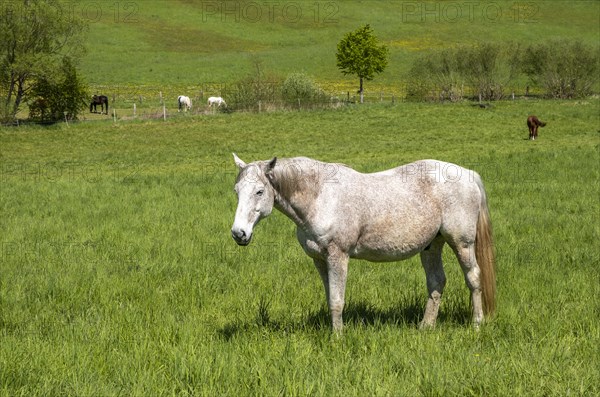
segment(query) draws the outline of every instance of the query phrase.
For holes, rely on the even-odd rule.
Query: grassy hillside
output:
[[[354,84],[352,77],[343,77],[335,65],[336,45],[346,32],[356,29],[361,24],[370,23],[378,36],[391,50],[389,68],[371,84],[387,86],[398,84],[410,63],[420,51],[482,41],[514,41],[527,43],[556,38],[572,38],[595,44],[600,38],[598,23],[600,3],[596,1],[548,1],[526,2],[500,1],[489,3],[380,1],[292,1],[268,2],[169,0],[149,0],[140,2],[92,3],[88,2],[72,3],[74,12],[90,20],[89,51],[82,65],[85,78],[94,85],[143,84],[160,86],[175,85],[195,85],[212,82],[231,82],[250,72],[255,61],[260,59],[268,72],[281,75],[296,71],[306,71],[322,83]]]

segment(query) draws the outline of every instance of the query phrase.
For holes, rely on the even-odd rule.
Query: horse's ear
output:
[[[246,163],[239,158],[235,153],[232,153],[234,158],[235,163],[240,170],[245,167],[246,167]]]
[[[273,176],[273,170],[275,166],[277,161],[277,157],[275,157],[267,163],[267,166],[265,174],[267,175],[267,177],[271,179]]]
[[[275,166],[277,161],[277,157],[274,157],[273,159],[269,161],[268,166],[268,170],[271,171]]]

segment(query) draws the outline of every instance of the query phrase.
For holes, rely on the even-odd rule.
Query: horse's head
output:
[[[269,161],[260,161],[247,164],[243,161],[233,154],[235,162],[239,170],[235,185],[235,190],[238,197],[238,204],[233,225],[231,230],[232,236],[238,245],[248,245],[251,240],[254,227],[260,220],[270,214],[274,205],[275,193],[274,189],[269,180],[269,176],[278,159],[274,158]]]

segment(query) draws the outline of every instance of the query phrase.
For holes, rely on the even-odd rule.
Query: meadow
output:
[[[528,43],[560,38],[598,44],[600,1],[511,2],[289,1],[262,2],[173,0],[99,2],[85,0],[68,2],[70,12],[90,21],[86,54],[79,66],[92,91],[108,95],[118,119],[86,112],[79,122],[40,126],[0,127],[0,396],[270,396],[274,395],[381,396],[600,396],[600,276],[600,206],[600,100],[598,96],[566,101],[523,98],[520,80],[515,101],[499,101],[484,109],[473,103],[404,103],[400,96],[410,63],[425,50],[486,41]],[[234,152],[246,161],[303,155],[326,161],[345,163],[362,172],[378,171],[427,157],[456,163],[480,172],[487,190],[495,238],[498,291],[498,313],[478,332],[472,330],[468,291],[453,253],[444,250],[447,284],[436,329],[417,330],[426,300],[425,277],[418,257],[399,263],[350,262],[343,335],[332,335],[320,277],[296,241],[294,224],[277,211],[259,224],[250,247],[238,247],[229,235],[236,207]],[[199,107],[186,114],[176,112],[176,96],[184,93],[195,99],[214,94],[261,66],[267,76],[281,77],[293,72],[305,72],[335,96],[357,88],[355,78],[341,75],[335,65],[335,47],[345,33],[370,22],[380,40],[390,47],[390,65],[366,87],[369,103],[321,110],[213,113]],[[525,119],[531,113],[547,122],[536,142],[528,141]],[[170,112],[166,122],[160,118],[163,102]],[[134,102],[140,117],[131,117]]]
[[[64,395],[88,396],[149,395],[355,395],[458,396],[471,395],[586,396],[599,394],[600,303],[599,255],[600,215],[598,208],[600,148],[598,98],[576,101],[507,101],[482,109],[469,103],[445,104],[411,103],[352,105],[332,110],[180,116],[166,120],[107,121],[7,128],[0,130],[1,195],[0,342],[0,394],[9,396]],[[257,227],[252,245],[239,248],[229,236],[235,210],[233,150],[246,161],[301,155],[347,164],[366,173],[423,158],[434,158],[464,165],[481,173],[488,192],[497,254],[498,312],[478,333],[471,328],[468,292],[454,255],[446,249],[443,256],[448,279],[437,327],[429,332],[416,329],[426,301],[425,279],[418,257],[399,263],[350,262],[344,332],[340,337],[331,333],[321,282],[314,267],[296,242],[294,225],[280,213],[274,213]],[[528,142],[524,118],[533,112],[549,124],[540,130],[540,140]]]
[[[82,74],[88,82],[106,95],[116,92],[130,91],[158,95],[158,91],[176,90],[171,94],[172,102],[180,93],[193,97],[199,89],[204,89],[208,95],[219,94],[222,84],[230,84],[253,72],[258,61],[268,77],[284,77],[291,72],[303,72],[311,76],[326,90],[335,95],[359,89],[356,77],[342,75],[336,66],[336,45],[345,34],[366,23],[370,23],[378,39],[390,49],[389,65],[384,72],[364,85],[367,92],[398,92],[403,89],[407,72],[415,59],[424,51],[485,42],[508,42],[525,45],[556,39],[578,40],[584,43],[596,45],[600,36],[598,24],[600,5],[597,1],[543,1],[517,2],[504,0],[484,3],[420,1],[264,1],[257,2],[235,1],[158,0],[105,3],[82,0],[69,3],[70,13],[89,21],[88,52],[81,63]],[[521,94],[528,82],[518,81],[515,90]]]

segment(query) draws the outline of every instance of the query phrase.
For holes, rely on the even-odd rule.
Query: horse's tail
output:
[[[528,126],[537,126],[535,125],[542,127],[546,126],[546,123],[540,120],[539,119],[537,116],[529,116],[527,122]]]
[[[105,100],[106,112],[108,115],[109,102],[108,97],[105,97]]]
[[[480,177],[476,174],[476,181],[479,187],[481,194],[481,199],[476,233],[475,246],[475,252],[476,260],[480,269],[480,282],[482,294],[483,308],[485,315],[493,315],[496,305],[496,286],[495,263],[495,255],[493,241],[492,228],[488,206],[486,193]]]

